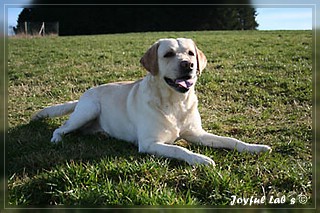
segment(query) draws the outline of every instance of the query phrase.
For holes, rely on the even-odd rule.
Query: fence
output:
[[[59,22],[21,22],[23,23],[18,23],[17,27],[13,27],[13,30],[16,35],[21,35],[21,34],[25,35],[38,36],[55,35],[59,35]]]

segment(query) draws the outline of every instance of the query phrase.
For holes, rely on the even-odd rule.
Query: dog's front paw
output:
[[[270,146],[264,145],[254,145],[249,151],[253,153],[262,153],[267,152],[271,153],[272,152],[272,148]]]
[[[215,166],[215,162],[210,158],[206,156],[199,154],[195,154],[195,152],[192,156],[192,158],[187,162],[191,165],[195,165],[199,164],[210,165]]]
[[[264,145],[263,145],[261,153],[262,152],[267,152],[271,153],[272,152],[272,148],[270,146]]]

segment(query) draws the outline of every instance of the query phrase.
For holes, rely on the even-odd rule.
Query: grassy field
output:
[[[8,121],[9,125],[6,144],[6,167],[8,182],[8,207],[19,205],[45,206],[54,205],[97,207],[120,205],[204,205],[209,206],[230,205],[234,195],[238,198],[267,198],[261,207],[280,207],[284,205],[291,207],[305,207],[313,204],[312,193],[312,31],[233,31],[224,32],[171,32],[124,34],[89,36],[32,38],[10,38],[8,46],[8,76],[9,82]],[[29,122],[31,114],[45,106],[77,99],[87,89],[93,86],[114,81],[133,80],[143,77],[147,72],[138,64],[140,58],[150,45],[158,39],[165,37],[188,37],[194,39],[198,46],[207,56],[208,64],[196,86],[204,129],[215,134],[234,137],[247,142],[270,145],[274,151],[270,154],[254,155],[221,149],[215,149],[193,145],[179,140],[177,144],[212,158],[218,164],[215,168],[203,166],[190,166],[181,161],[156,157],[151,155],[138,153],[138,148],[126,142],[98,135],[84,136],[77,133],[66,135],[63,142],[56,145],[50,143],[52,132],[65,121],[66,117]]]

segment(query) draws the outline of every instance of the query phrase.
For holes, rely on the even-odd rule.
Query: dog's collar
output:
[[[191,87],[193,86],[196,80],[196,78],[192,78],[191,76],[186,76],[184,77],[178,78],[173,80],[173,79],[166,77],[164,77],[165,82],[171,87],[177,91],[177,92],[184,93],[188,92],[190,88]]]

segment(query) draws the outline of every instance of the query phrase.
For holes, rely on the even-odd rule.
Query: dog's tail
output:
[[[36,120],[48,117],[56,117],[65,115],[69,114],[74,111],[75,108],[78,102],[78,99],[77,101],[73,101],[65,103],[47,107],[35,113],[31,118],[31,120]]]

